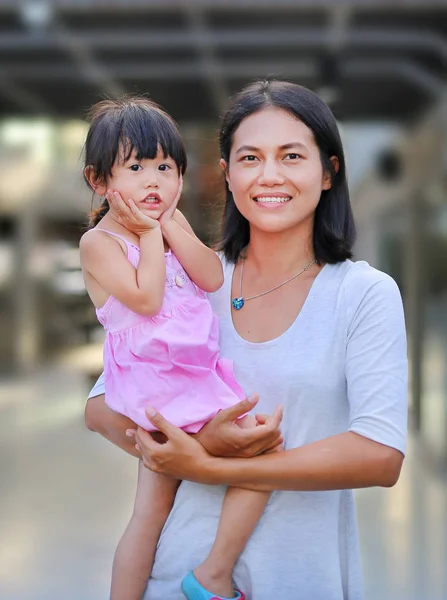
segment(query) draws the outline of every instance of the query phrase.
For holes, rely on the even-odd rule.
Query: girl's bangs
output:
[[[135,106],[127,108],[122,119],[119,138],[119,146],[124,149],[122,158],[127,162],[134,152],[136,159],[154,159],[157,155],[160,148],[165,158],[170,157],[175,161],[180,170],[185,164],[185,153],[182,139],[178,130],[166,117],[155,110]]]

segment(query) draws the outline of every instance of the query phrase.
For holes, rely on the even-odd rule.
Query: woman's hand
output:
[[[135,434],[136,449],[141,452],[144,466],[152,471],[183,480],[188,480],[207,483],[207,465],[213,459],[196,439],[170,423],[158,413],[152,409],[147,409],[146,414],[151,422],[168,440],[164,443],[159,443],[146,431],[139,426]]]
[[[124,200],[119,192],[109,190],[107,194],[107,199],[112,210],[115,214],[119,223],[132,233],[133,233],[139,237],[152,230],[160,227],[159,221],[144,214],[136,205],[132,199]]]
[[[241,427],[237,424],[237,419],[252,409],[258,403],[258,396],[253,395],[234,406],[221,411],[195,436],[188,434],[170,423],[151,407],[145,411],[150,422],[168,439],[165,443],[159,443],[146,431],[140,428],[126,431],[127,435],[135,436],[136,448],[142,455],[144,465],[152,471],[176,478],[205,483],[213,483],[213,464],[216,456],[248,458],[271,451],[279,446],[283,441],[279,427],[282,417],[282,407],[278,407],[273,415],[256,415],[257,426],[249,429]]]
[[[173,219],[176,209],[182,193],[183,187],[183,179],[180,175],[179,186],[178,191],[176,196],[171,205],[161,215],[158,220],[161,226],[163,227]]]
[[[216,456],[248,458],[270,451],[282,444],[283,440],[279,427],[282,419],[283,410],[281,406],[277,407],[273,415],[256,414],[257,427],[248,429],[238,426],[238,418],[252,410],[260,399],[257,395],[253,395],[233,406],[220,411],[212,420],[203,427],[196,437],[211,455]]]

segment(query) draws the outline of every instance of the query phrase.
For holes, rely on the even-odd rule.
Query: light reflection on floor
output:
[[[83,402],[89,384],[86,378],[69,370],[53,369],[44,370],[34,381],[0,381],[0,463],[1,477],[0,558],[0,599],[9,600],[106,600],[108,596],[109,572],[114,549],[132,508],[136,471],[135,462],[120,451],[85,429],[83,422]],[[375,489],[357,491],[357,500],[367,600],[447,600],[447,484],[429,471],[419,457],[416,448],[412,445],[399,485],[390,490]]]

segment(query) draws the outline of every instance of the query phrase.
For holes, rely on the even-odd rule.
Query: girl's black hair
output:
[[[144,96],[127,96],[120,99],[103,100],[92,107],[89,116],[90,127],[88,131],[84,149],[85,156],[84,166],[92,169],[92,176],[102,183],[112,174],[112,167],[117,159],[127,161],[135,150],[137,161],[146,158],[151,159],[155,158],[160,147],[165,157],[173,158],[181,175],[185,174],[187,163],[186,152],[180,132],[174,119],[155,103]],[[97,210],[92,210],[89,216],[89,226],[94,227],[109,210],[108,199],[104,199],[101,206]]]
[[[256,82],[250,85],[234,97],[231,106],[224,116],[220,134],[220,147],[221,155],[228,165],[234,133],[245,118],[265,108],[276,107],[285,111],[304,123],[312,132],[320,153],[323,169],[331,175],[332,184],[330,189],[322,191],[315,213],[313,235],[313,247],[317,263],[337,263],[352,257],[352,247],[355,240],[355,226],[348,191],[344,153],[335,117],[327,105],[312,91],[299,85],[284,81],[271,80]],[[226,198],[220,247],[228,261],[235,263],[250,240],[249,223],[236,207],[233,197],[226,182]],[[337,156],[339,163],[339,168],[336,173],[330,160],[331,156]]]

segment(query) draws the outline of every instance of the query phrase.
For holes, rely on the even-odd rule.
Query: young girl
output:
[[[182,190],[182,177],[186,169],[186,154],[178,128],[172,118],[147,98],[102,101],[93,108],[85,148],[85,178],[95,193],[105,197],[100,209],[92,215],[91,228],[81,239],[80,250],[86,288],[96,308],[97,316],[105,329],[104,366],[107,405],[112,409],[124,415],[146,430],[155,430],[144,413],[149,405],[155,407],[170,421],[191,434],[197,433],[219,410],[235,404],[246,396],[234,377],[231,361],[219,358],[217,320],[204,293],[219,290],[224,280],[220,258],[196,237],[185,217],[176,208]],[[157,541],[172,506],[179,481],[148,471],[140,461],[135,505],[132,517],[115,553],[111,591],[111,600],[141,600],[152,568]],[[182,590],[188,599],[244,598],[244,594],[233,589],[232,570],[265,507],[270,494],[233,488],[226,494],[216,540],[207,559],[182,581]],[[256,426],[255,418],[247,416],[239,421],[242,427]]]

